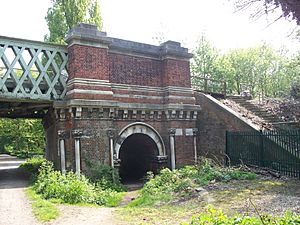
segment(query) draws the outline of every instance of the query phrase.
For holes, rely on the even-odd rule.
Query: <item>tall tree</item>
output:
[[[62,44],[64,41],[65,35],[67,34],[68,30],[72,28],[78,24],[78,23],[83,22],[93,24],[97,26],[99,30],[102,30],[102,19],[100,11],[100,6],[97,0],[52,0],[52,6],[48,10],[47,15],[45,18],[48,26],[49,32],[45,37],[45,41]]]
[[[218,52],[216,48],[212,45],[204,35],[202,35],[198,42],[198,46],[196,48],[193,52],[194,57],[193,58],[191,65],[192,77],[192,82],[195,87],[203,87],[207,88],[207,83],[209,78],[214,78],[215,72],[215,62],[218,57]]]
[[[215,67],[214,69],[215,64],[214,63],[218,56],[218,52],[216,48],[212,45],[204,35],[202,35],[195,50],[193,52],[194,55],[192,65],[192,73],[199,76],[203,78],[208,78],[214,73]]]
[[[224,54],[220,54],[205,38],[201,38],[199,45],[194,52],[194,58],[192,63],[193,83],[194,86],[199,89],[205,91],[219,92],[223,90],[221,84],[224,79],[227,83],[227,94],[239,94],[243,91],[248,90],[255,97],[280,97],[287,96],[292,85],[300,85],[300,73],[299,64],[300,54],[292,58],[287,57],[288,53],[286,49],[283,48],[277,51],[265,44],[256,47],[241,49],[234,49]]]

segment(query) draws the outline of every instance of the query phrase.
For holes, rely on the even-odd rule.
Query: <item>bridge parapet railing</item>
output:
[[[67,67],[68,56],[67,47],[68,46],[51,44],[46,43],[0,36],[0,98],[14,98],[50,100],[58,100],[63,98],[66,93],[66,83],[68,78]]]

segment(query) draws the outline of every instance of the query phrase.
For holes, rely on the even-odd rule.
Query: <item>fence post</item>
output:
[[[229,149],[228,150],[229,146],[228,141],[229,140],[228,136],[228,132],[226,129],[225,134],[225,163],[228,167],[229,165],[228,166],[229,162],[229,159],[228,161],[229,153],[228,155]]]
[[[261,129],[259,132],[260,136],[259,134],[260,139],[260,143],[259,147],[260,145],[259,152],[260,150],[259,154],[260,153],[259,157],[260,159],[259,158],[260,164],[260,166],[264,167],[264,148],[263,137],[264,139],[263,135],[263,131]]]

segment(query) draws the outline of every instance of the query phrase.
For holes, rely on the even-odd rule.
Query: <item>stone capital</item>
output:
[[[69,136],[69,132],[62,130],[58,130],[58,135],[59,139],[68,139],[70,135]]]
[[[72,137],[75,138],[81,138],[83,135],[83,130],[81,129],[75,129],[77,130],[72,130]]]
[[[113,138],[115,135],[115,130],[113,129],[108,129],[107,131],[107,135],[109,138]]]
[[[193,128],[193,135],[196,136],[198,131],[198,128]]]
[[[121,160],[120,159],[116,159],[114,156],[114,167],[119,167],[121,162]]]
[[[170,128],[169,131],[169,135],[173,137],[175,136],[176,130],[175,128]]]

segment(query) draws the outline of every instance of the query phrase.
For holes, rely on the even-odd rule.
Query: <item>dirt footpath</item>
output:
[[[113,208],[87,207],[60,205],[58,207],[60,211],[60,215],[58,219],[45,223],[40,223],[33,217],[30,201],[26,198],[25,189],[28,183],[28,175],[16,168],[24,161],[7,155],[0,155],[0,225],[39,225],[43,224],[50,225],[118,225],[122,223],[116,221],[113,214],[114,210]]]
[[[30,203],[27,199],[24,190],[27,185],[28,178],[29,177],[16,168],[23,161],[7,155],[0,155],[0,225],[34,225],[39,224],[34,218],[31,209]]]
[[[72,206],[68,206],[60,205],[59,208],[61,213],[60,217],[56,220],[46,223],[48,225],[103,225],[119,225],[122,223],[117,222],[114,218],[113,214],[114,210],[113,208],[104,208],[94,207]]]

